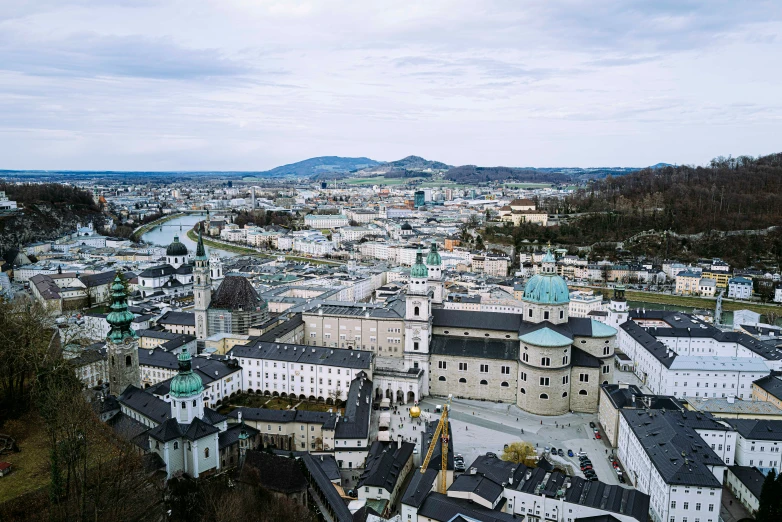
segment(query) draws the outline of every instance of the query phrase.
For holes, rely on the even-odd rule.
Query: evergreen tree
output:
[[[780,503],[782,500],[778,493],[779,483],[773,468],[766,477],[761,490],[761,494],[759,500],[759,507],[755,518],[757,522],[775,522],[779,520],[778,515],[780,511]]]

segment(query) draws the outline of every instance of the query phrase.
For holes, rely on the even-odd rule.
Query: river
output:
[[[175,218],[153,228],[142,236],[142,240],[155,245],[162,246],[167,246],[174,241],[174,236],[179,236],[179,240],[188,247],[191,255],[195,256],[196,242],[187,237],[187,232],[197,223],[203,220],[206,214],[197,214],[193,213]],[[224,250],[207,246],[207,253],[215,251],[219,254],[221,258],[234,257],[238,254]]]

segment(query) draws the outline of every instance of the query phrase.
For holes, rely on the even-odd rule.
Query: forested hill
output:
[[[18,248],[32,242],[55,239],[68,232],[72,232],[78,223],[86,224],[88,222],[100,223],[102,214],[89,192],[79,188],[56,183],[30,184],[5,184],[0,180],[0,191],[5,191],[9,199],[16,201],[23,209],[19,212],[0,217],[0,254],[7,249]]]
[[[762,157],[715,158],[708,167],[669,166],[645,169],[619,177],[610,177],[595,181],[568,200],[571,211],[580,212],[611,211],[617,219],[610,225],[615,235],[626,237],[638,231],[647,229],[668,230],[688,234],[718,230],[736,230],[759,229],[782,224],[782,152]]]

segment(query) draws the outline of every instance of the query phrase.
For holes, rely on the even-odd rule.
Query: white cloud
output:
[[[0,8],[0,168],[143,169],[265,169],[317,155],[347,155],[389,159],[415,154],[455,164],[552,166],[643,165],[659,162],[702,163],[717,155],[775,152],[782,113],[777,94],[782,47],[776,36],[782,28],[782,11],[776,2],[744,3],[709,1],[631,1],[581,2],[449,1],[407,2],[198,0],[152,1],[56,0]]]

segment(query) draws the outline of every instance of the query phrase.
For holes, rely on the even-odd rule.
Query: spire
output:
[[[428,270],[426,266],[423,261],[423,255],[422,251],[419,246],[416,255],[416,259],[415,263],[411,269],[411,278],[426,278],[428,275]]]
[[[199,225],[199,233],[197,246],[196,253],[196,259],[204,260],[207,259],[206,253],[202,237],[203,225]]]
[[[110,326],[110,330],[107,337],[108,340],[114,343],[120,343],[128,339],[136,338],[136,334],[131,327],[134,317],[133,313],[129,311],[126,301],[127,296],[124,285],[118,272],[111,287],[112,293],[112,299],[111,310],[106,319]]]

